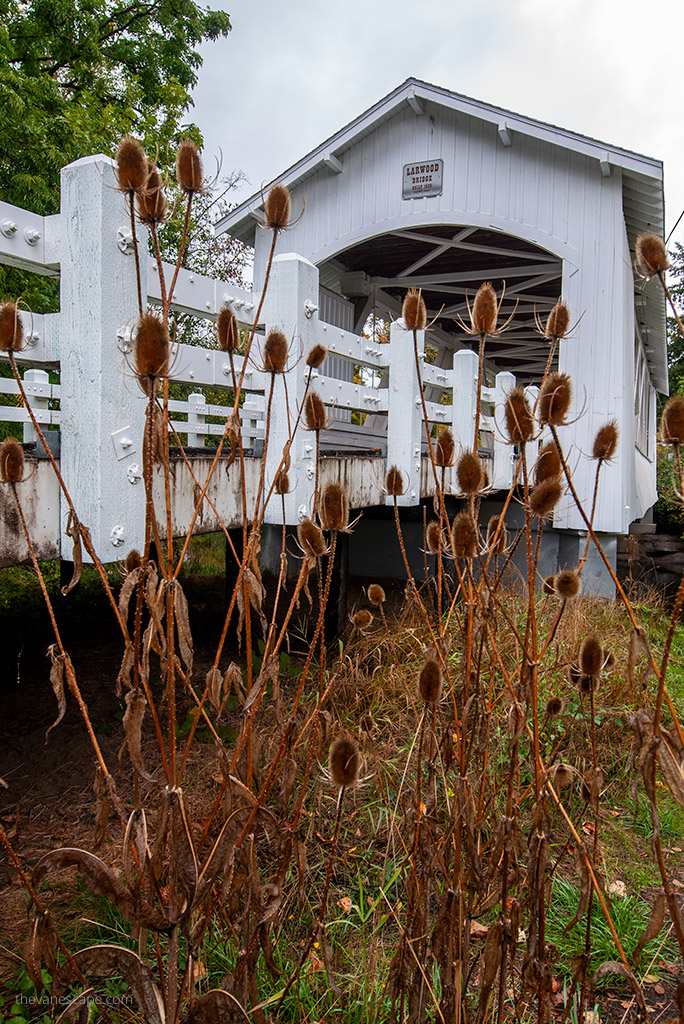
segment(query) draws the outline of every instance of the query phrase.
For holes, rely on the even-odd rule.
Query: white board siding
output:
[[[409,107],[402,108],[344,153],[342,174],[333,175],[322,169],[295,188],[294,209],[306,198],[306,214],[288,235],[287,246],[319,264],[365,239],[399,229],[439,224],[468,225],[497,229],[534,243],[563,259],[563,296],[570,302],[574,322],[583,314],[570,339],[561,345],[560,366],[573,377],[576,396],[573,415],[582,415],[564,434],[567,444],[573,446],[576,485],[585,502],[591,500],[595,464],[579,454],[590,452],[595,430],[608,419],[617,417],[623,434],[620,454],[613,464],[604,467],[595,524],[598,531],[623,532],[635,516],[633,409],[633,284],[630,258],[622,212],[622,174],[614,166],[610,177],[602,177],[598,159],[538,139],[514,134],[509,148],[502,145],[495,125],[428,103],[426,113],[417,117]],[[429,158],[444,159],[444,190],[442,196],[401,200],[401,174],[404,163]],[[568,500],[554,521],[563,528],[583,529],[583,520]],[[262,235],[257,244],[257,275],[263,267],[268,238]]]

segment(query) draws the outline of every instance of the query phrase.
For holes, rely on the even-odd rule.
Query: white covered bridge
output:
[[[294,211],[306,200],[305,216],[281,237],[258,332],[277,326],[295,341],[288,385],[290,402],[301,399],[307,370],[298,353],[319,341],[331,351],[314,384],[331,412],[331,429],[325,433],[323,475],[346,480],[353,508],[379,510],[360,524],[352,541],[351,564],[382,572],[381,513],[386,465],[400,464],[408,486],[402,504],[416,508],[431,492],[412,349],[400,323],[393,324],[388,346],[359,335],[369,315],[397,317],[406,287],[421,287],[435,321],[426,340],[437,356],[423,365],[430,417],[468,444],[475,412],[476,357],[457,321],[480,282],[491,279],[498,292],[506,285],[502,318],[517,304],[510,330],[488,342],[480,444],[495,492],[510,486],[516,457],[497,428],[496,407],[516,379],[532,387],[541,375],[549,350],[534,329],[534,311],[543,317],[561,294],[580,321],[560,350],[557,363],[574,377],[579,417],[565,432],[565,441],[586,452],[597,427],[613,415],[621,424],[622,444],[614,464],[606,469],[596,523],[608,542],[645,514],[655,499],[655,392],[667,385],[664,308],[659,288],[634,279],[632,248],[641,230],[663,231],[662,164],[411,80],[278,178],[292,189]],[[62,212],[46,219],[0,203],[0,260],[60,278],[60,313],[26,318],[30,345],[19,359],[41,420],[59,434],[60,468],[101,558],[109,562],[142,543],[144,496],[140,473],[144,403],[126,362],[137,302],[129,224],[108,157],[79,160],[62,171]],[[222,433],[231,380],[224,355],[213,346],[209,334],[205,346],[178,346],[173,379],[194,389],[188,400],[170,403],[176,429],[188,440],[194,474],[202,481],[212,452],[200,452],[208,436]],[[268,237],[258,226],[261,193],[230,214],[220,228],[255,246],[254,294],[186,271],[180,274],[173,308],[213,321],[223,302],[230,302],[243,325],[251,325],[258,306]],[[69,558],[72,543],[65,537],[66,513],[47,462],[39,460],[25,487],[40,556]],[[245,374],[246,399],[242,411],[247,478],[258,479],[267,377],[255,360]],[[293,492],[285,500],[288,524],[310,510],[314,471],[312,437],[302,432],[293,451]],[[582,523],[568,503],[555,514],[552,562],[570,558],[581,539]],[[238,474],[216,473],[208,493],[228,527],[240,522]],[[180,461],[174,466],[173,530],[182,535],[192,517],[193,485],[187,468]],[[267,477],[271,479],[288,432],[284,398],[276,391]],[[27,556],[9,515],[0,517],[0,564],[11,564]],[[0,417],[24,423],[25,441],[32,440],[26,412],[10,398]],[[579,463],[575,482],[586,498],[593,484]],[[225,390],[226,405],[206,403],[204,388]],[[200,530],[216,530],[215,514],[205,505]],[[149,265],[148,298],[160,300],[153,265]],[[2,391],[14,396],[14,382],[0,378]],[[274,505],[266,521],[280,522],[280,507]]]

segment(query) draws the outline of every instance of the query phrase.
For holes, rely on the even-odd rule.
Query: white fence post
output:
[[[204,410],[205,400],[203,393],[195,392],[188,395],[188,402],[190,407],[188,410],[188,421],[187,442],[188,448],[199,448],[205,446],[205,433],[204,429],[206,418],[204,411],[200,412],[200,407]]]
[[[137,297],[134,259],[130,236],[130,218],[121,193],[117,192],[113,160],[99,154],[76,161],[61,170],[62,215],[60,336],[62,340],[61,359],[61,471],[81,520],[89,528],[97,555],[106,562],[122,558],[132,547],[143,547],[145,494],[141,477],[143,429],[146,401],[131,370],[130,331],[137,319]],[[70,558],[72,542],[64,535],[67,509],[62,497],[61,516],[63,558]],[[138,228],[142,266],[147,266],[147,232]]]
[[[496,489],[506,489],[510,488],[513,476],[514,450],[513,446],[507,443],[503,430],[504,416],[504,405],[508,396],[515,387],[517,378],[510,372],[501,372],[496,375],[495,382],[494,429],[494,438],[492,480],[492,486]]]
[[[397,504],[405,506],[420,504],[423,423],[421,398],[415,364],[413,332],[405,329],[403,318],[392,323],[390,331],[390,359],[388,412],[387,467],[397,466],[402,472],[405,494],[397,499]],[[418,333],[419,355],[424,351],[424,331]],[[394,502],[394,497],[387,495],[385,501],[391,506]]]
[[[282,254],[274,259],[264,305],[263,316],[267,334],[272,329],[283,331],[291,346],[287,383],[290,408],[290,420],[292,425],[303,400],[307,372],[306,355],[317,339],[319,281],[317,268],[306,259],[294,254]],[[306,431],[302,422],[290,451],[291,465],[289,472],[291,491],[285,498],[285,516],[287,524],[294,525],[303,517],[311,515],[315,470],[315,435]],[[266,463],[266,491],[271,487],[289,437],[289,427],[283,380],[276,375],[274,396],[272,404]],[[282,508],[280,498],[273,494],[266,510],[265,523],[282,523]]]
[[[462,349],[454,354],[453,367],[452,429],[456,446],[456,458],[464,450],[473,448],[477,394],[476,396],[478,372],[478,355],[469,349]]]
[[[38,422],[42,424],[40,412],[48,410],[50,392],[49,375],[46,371],[39,369],[27,369],[23,376],[24,389],[30,401],[31,407],[36,415]],[[23,439],[24,443],[38,442],[38,434],[30,421],[23,424]],[[47,432],[47,424],[45,424],[43,432]]]
[[[259,446],[260,434],[259,427],[263,420],[264,412],[264,399],[262,395],[255,393],[247,393],[245,400],[240,409],[241,430],[244,449],[251,449],[256,452]]]
[[[536,439],[530,442],[525,445],[525,455],[528,472],[531,476],[538,457],[540,445],[545,440],[544,436],[545,430],[539,431]],[[527,398],[531,409],[534,410],[536,405],[539,393],[539,388],[535,385],[528,385],[525,389],[525,394]],[[519,481],[522,484],[522,472]]]

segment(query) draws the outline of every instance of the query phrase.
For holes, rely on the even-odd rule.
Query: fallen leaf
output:
[[[622,898],[627,897],[627,889],[624,881],[620,880],[615,880],[609,884],[608,890],[610,894]]]
[[[481,925],[477,920],[472,920],[470,926],[470,936],[474,938],[485,938],[487,935],[489,930],[487,926]]]
[[[646,974],[642,979],[644,983],[649,984],[654,984],[660,982],[660,976],[653,974]]]
[[[665,993],[665,989],[663,985],[659,983],[654,986],[654,991],[659,995],[664,995]]]
[[[345,914],[350,914],[352,907],[352,902],[350,897],[343,897],[337,901],[337,905],[343,910]]]

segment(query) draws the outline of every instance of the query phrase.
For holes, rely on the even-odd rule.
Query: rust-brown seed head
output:
[[[288,474],[285,469],[281,469],[276,476],[274,488],[276,493],[279,495],[284,495],[290,493],[290,483]]]
[[[597,636],[592,633],[583,641],[580,649],[579,660],[579,666],[582,673],[588,676],[595,677],[599,675],[604,661],[603,654],[603,649]]]
[[[459,488],[462,493],[469,494],[475,493],[481,489],[483,480],[483,470],[482,463],[478,455],[474,452],[466,449],[461,455],[457,464],[457,476]]]
[[[297,535],[299,543],[306,557],[315,559],[325,554],[327,550],[325,539],[322,531],[311,519],[305,518],[297,525]]]
[[[360,609],[352,615],[352,623],[359,631],[363,632],[369,628],[373,621],[373,614],[367,609]]]
[[[22,349],[24,338],[23,325],[17,303],[9,300],[5,300],[0,303],[0,351],[7,352],[16,352]]]
[[[418,689],[420,697],[425,703],[435,703],[440,700],[442,692],[442,669],[438,661],[430,659],[425,661],[420,673],[418,683]]]
[[[616,420],[611,420],[604,424],[598,431],[594,440],[592,452],[592,458],[597,460],[606,461],[611,459],[615,453],[618,443],[618,428]]]
[[[369,602],[376,607],[380,607],[386,600],[386,595],[384,589],[378,584],[374,584],[369,585],[367,593]]]
[[[306,360],[306,364],[313,369],[318,369],[322,364],[326,358],[329,350],[324,346],[319,344],[317,344],[312,347],[307,356]]]
[[[288,227],[291,214],[291,203],[290,194],[287,188],[279,183],[271,187],[265,202],[265,227],[277,230],[282,230]]]
[[[542,590],[545,595],[551,595],[555,594],[555,577],[549,574],[543,581]]]
[[[452,465],[455,452],[455,443],[452,431],[448,428],[443,428],[439,433],[436,442],[434,452],[436,465],[442,467],[448,467]]]
[[[505,524],[501,515],[495,515],[490,518],[487,527],[487,549],[495,555],[500,555],[504,553],[507,543],[507,530]]]
[[[529,495],[529,506],[531,514],[540,518],[544,518],[550,515],[560,499],[562,495],[562,488],[560,482],[556,479],[550,478],[535,486],[531,491]]]
[[[24,476],[24,454],[22,445],[14,439],[6,438],[0,446],[0,478],[3,482],[15,484],[21,482]]]
[[[498,305],[495,291],[491,283],[487,282],[478,287],[471,313],[472,331],[480,335],[491,335],[495,333],[498,313]]]
[[[325,406],[320,396],[317,392],[310,392],[307,396],[305,403],[304,415],[307,429],[314,431],[319,431],[327,428],[327,420]]]
[[[425,303],[422,297],[421,291],[411,288],[407,293],[404,300],[402,308],[402,315],[407,330],[425,330],[427,319]]]
[[[549,699],[546,705],[546,713],[548,717],[555,717],[561,713],[563,709],[563,701],[561,697],[556,696]]]
[[[358,780],[361,760],[358,745],[351,735],[346,732],[342,732],[335,739],[330,749],[329,768],[329,776],[333,783],[340,787],[346,787],[353,786]]]
[[[662,442],[670,444],[679,444],[684,443],[684,394],[679,393],[670,397],[663,410],[660,427]]]
[[[284,333],[276,330],[271,330],[267,336],[264,346],[264,368],[267,372],[276,373],[282,373],[286,365],[288,353],[288,344],[287,339]]]
[[[167,203],[163,192],[160,174],[155,164],[147,161],[147,173],[143,185],[136,193],[138,215],[141,222],[148,225],[158,225],[165,220],[167,213]]]
[[[558,595],[565,599],[573,598],[579,595],[581,591],[581,579],[579,573],[575,570],[566,569],[561,571],[555,576],[553,584],[555,590]]]
[[[389,496],[401,496],[404,492],[403,482],[401,470],[395,465],[390,467],[387,473],[385,487]]]
[[[160,317],[153,313],[145,312],[139,318],[136,331],[134,354],[135,368],[138,378],[143,381],[166,376],[169,370],[169,340],[167,331]]]
[[[324,530],[339,531],[345,532],[349,524],[349,498],[345,487],[341,483],[330,481],[323,486],[319,500],[319,519]]]
[[[433,520],[427,525],[426,536],[426,540],[428,549],[431,554],[437,554],[441,551],[442,545],[442,532],[440,524],[437,520]]]
[[[471,559],[475,556],[477,549],[477,528],[474,520],[468,511],[462,511],[454,518],[452,526],[452,539],[454,554],[457,558]]]
[[[636,256],[638,265],[641,271],[645,276],[650,277],[663,272],[669,267],[665,246],[662,240],[658,235],[651,233],[645,233],[638,236],[636,243]]]
[[[237,318],[234,312],[229,305],[224,304],[219,311],[217,318],[217,335],[218,345],[221,350],[227,352],[236,352],[240,343],[239,330]]]
[[[181,189],[186,193],[190,194],[202,191],[203,185],[203,172],[201,160],[198,148],[191,139],[183,139],[179,145],[176,158],[176,178]]]
[[[568,330],[570,322],[570,313],[569,308],[565,302],[559,299],[550,312],[546,322],[544,335],[546,339],[550,341],[562,339],[566,334]]]
[[[548,377],[539,394],[537,419],[544,424],[551,424],[555,426],[563,425],[572,400],[572,387],[571,380],[568,374],[555,372]]]
[[[125,568],[127,572],[131,572],[141,566],[142,562],[141,555],[137,549],[132,549],[127,555],[125,561]]]
[[[119,144],[116,156],[116,175],[119,189],[124,192],[136,192],[144,187],[147,176],[147,161],[144,150],[140,142],[126,133]]]
[[[506,431],[511,442],[515,444],[527,443],[534,434],[534,423],[531,409],[523,388],[517,385],[508,396],[505,403],[505,415]]]
[[[558,450],[554,442],[549,442],[541,448],[539,453],[535,468],[535,483],[539,484],[548,479],[557,479],[561,476],[562,468]]]

